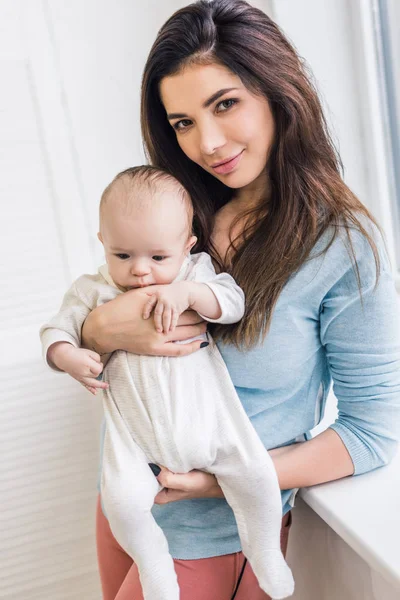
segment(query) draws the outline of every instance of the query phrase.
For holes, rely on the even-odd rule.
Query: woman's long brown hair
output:
[[[263,339],[269,328],[273,309],[286,282],[308,258],[317,241],[328,228],[332,233],[324,251],[328,249],[341,228],[346,232],[346,242],[360,290],[362,285],[349,229],[354,227],[366,237],[373,251],[378,279],[380,268],[379,255],[375,242],[362,223],[366,217],[376,224],[369,212],[345,184],[341,176],[341,162],[330,137],[317,93],[308,75],[304,64],[277,25],[266,15],[243,0],[200,0],[176,12],[162,27],[148,57],[142,82],[141,121],[146,154],[151,164],[166,169],[186,187],[193,201],[195,213],[194,230],[199,239],[196,249],[209,251],[217,258],[210,240],[214,212],[231,199],[234,191],[187,158],[179,146],[173,129],[170,125],[160,98],[159,83],[165,77],[177,73],[188,63],[217,63],[225,66],[238,76],[250,91],[263,95],[269,102],[275,123],[275,138],[266,167],[271,185],[270,196],[254,210],[240,240],[233,241],[235,250],[230,265],[221,265],[232,274],[246,294],[246,310],[242,321],[235,325],[216,327],[213,335],[240,348],[252,346]]]

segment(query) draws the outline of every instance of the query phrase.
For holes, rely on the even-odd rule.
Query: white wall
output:
[[[1,255],[0,333],[1,339],[0,382],[1,408],[0,431],[0,553],[1,557],[0,596],[2,600],[88,598],[99,598],[93,538],[93,507],[97,462],[97,431],[92,422],[91,405],[86,396],[75,383],[47,372],[43,367],[38,340],[38,326],[60,302],[62,291],[69,283],[74,253],[69,251],[62,233],[63,221],[70,222],[66,211],[80,216],[79,195],[75,197],[70,165],[71,154],[63,126],[61,101],[57,93],[56,77],[50,79],[46,59],[38,66],[38,54],[42,54],[44,39],[36,39],[43,29],[41,3],[34,3],[35,17],[31,25],[26,20],[25,3],[2,1],[0,5],[0,123]],[[74,229],[75,237],[68,242],[71,249],[74,241],[79,245],[83,264],[88,246],[81,219]],[[39,86],[40,77],[46,70],[49,82]],[[66,177],[59,181],[60,168],[65,170]],[[43,87],[47,93],[46,99],[41,96]]]
[[[345,169],[345,181],[364,203],[368,204],[369,200],[365,174],[366,170],[365,156],[362,150],[363,138],[359,107],[359,97],[352,46],[351,17],[348,0],[304,0],[297,2],[290,0],[274,0],[273,5],[273,15],[312,70],[322,100],[333,137],[340,152]]]

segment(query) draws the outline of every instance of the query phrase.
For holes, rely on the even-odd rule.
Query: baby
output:
[[[136,355],[120,350],[112,353],[103,371],[103,402],[106,424],[101,482],[102,503],[115,538],[132,558],[138,567],[145,600],[179,600],[179,589],[173,563],[164,534],[150,512],[161,486],[149,468],[149,463],[164,465],[173,472],[184,473],[197,469],[214,474],[235,515],[243,552],[249,561],[262,589],[275,599],[285,598],[293,593],[294,584],[291,572],[280,550],[281,498],[277,477],[272,461],[243,409],[225,365],[215,344],[211,340],[209,345],[189,355],[175,358]],[[192,234],[193,207],[185,189],[170,174],[148,166],[127,169],[118,175],[103,193],[100,206],[100,231],[98,236],[105,249],[107,264],[101,267],[96,275],[84,275],[77,279],[66,294],[59,313],[41,328],[40,334],[45,354],[53,343],[52,359],[55,367],[70,374],[81,382],[90,374],[90,362],[100,358],[91,351],[81,348],[81,327],[90,310],[130,289],[143,287],[150,296],[142,318],[153,315],[155,326],[160,333],[173,330],[181,313],[188,309],[196,310],[204,320],[226,324],[240,321],[244,311],[244,295],[231,276],[225,273],[216,274],[210,258],[206,253],[189,254],[197,239]]]

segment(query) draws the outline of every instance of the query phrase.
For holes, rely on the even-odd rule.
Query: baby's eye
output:
[[[166,257],[164,256],[158,255],[156,255],[152,257],[152,259],[159,262],[163,261]]]
[[[129,258],[129,255],[124,253],[123,253],[116,254],[117,257],[122,260],[125,260]]]

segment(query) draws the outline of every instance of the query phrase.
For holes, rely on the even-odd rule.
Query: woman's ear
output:
[[[193,248],[197,241],[197,237],[195,236],[191,236],[188,241],[186,247],[186,252],[189,253],[190,253],[191,249]]]

